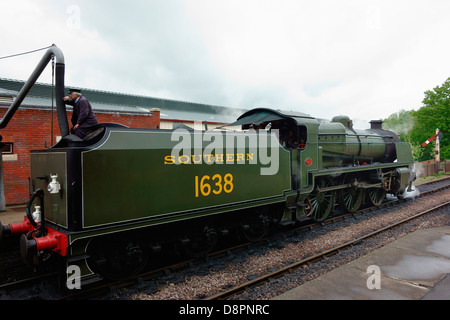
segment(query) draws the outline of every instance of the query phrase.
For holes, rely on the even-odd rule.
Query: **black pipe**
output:
[[[64,63],[56,63],[55,74],[55,92],[57,112],[57,116],[59,124],[62,137],[64,137],[70,134],[68,121],[67,118],[66,105],[63,100],[64,94],[65,67]]]
[[[6,128],[6,127],[16,111],[23,101],[32,87],[54,55],[56,59],[56,87],[55,87],[57,107],[57,114],[61,132],[63,137],[69,134],[69,128],[66,113],[65,105],[63,100],[64,94],[64,71],[65,69],[64,56],[62,52],[54,43],[45,53],[33,72],[22,88],[2,119],[0,119],[0,129]]]

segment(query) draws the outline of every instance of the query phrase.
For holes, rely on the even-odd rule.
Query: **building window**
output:
[[[13,148],[13,143],[9,142],[5,142],[7,143],[2,143],[2,147],[1,148],[2,154],[13,154],[14,149]]]

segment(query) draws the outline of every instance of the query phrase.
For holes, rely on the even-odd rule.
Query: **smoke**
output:
[[[411,184],[411,188],[406,188],[403,194],[404,199],[405,198],[414,199],[414,198],[419,196],[420,192],[416,185],[412,184],[417,178],[422,171],[422,167],[418,162],[414,162],[414,163],[411,168],[411,165],[410,167],[411,171],[410,175],[409,180],[408,182]]]
[[[413,199],[419,196],[420,194],[420,192],[418,188],[413,184],[410,191],[409,190],[408,192],[409,188],[406,188],[403,194],[403,197],[406,199]]]
[[[415,175],[416,179],[420,178],[426,175],[426,171],[424,169],[423,165],[418,162],[414,162],[412,171]]]
[[[415,123],[415,119],[411,112],[403,109],[398,112],[393,114],[389,118],[385,119],[384,118],[383,127],[384,130],[389,130],[395,133],[400,136],[401,135],[405,137],[409,136],[410,133],[413,129]]]

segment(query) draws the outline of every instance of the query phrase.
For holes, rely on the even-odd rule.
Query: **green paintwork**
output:
[[[409,143],[405,142],[397,142],[395,145],[396,148],[397,160],[398,163],[408,163],[412,164],[413,161],[412,156],[412,152]]]
[[[340,166],[344,158],[353,156],[368,159],[375,161],[382,159],[385,153],[386,144],[383,139],[383,137],[376,133],[369,130],[350,129],[339,122],[333,122],[329,123],[321,123],[319,127],[319,145],[321,146],[324,157],[322,165],[325,167]]]
[[[41,189],[44,191],[44,208],[46,220],[50,221],[60,226],[64,227],[68,227],[67,214],[67,182],[66,175],[67,171],[66,152],[31,152],[31,166],[31,178],[32,190]],[[51,194],[47,191],[47,187],[51,179],[48,179],[50,175],[58,175],[57,181],[61,184],[61,192],[58,194]]]
[[[83,203],[83,227],[101,226],[121,222],[178,214],[174,219],[183,219],[183,214],[198,211],[208,212],[218,207],[237,208],[244,203],[271,200],[275,202],[284,201],[284,191],[290,190],[290,180],[289,153],[277,144],[279,169],[274,175],[261,175],[261,168],[270,167],[261,163],[260,153],[268,151],[246,143],[244,152],[236,148],[229,150],[212,148],[211,153],[205,150],[213,143],[202,139],[203,132],[185,132],[185,139],[190,139],[193,147],[195,141],[200,141],[202,147],[192,151],[189,157],[180,152],[172,159],[172,149],[178,145],[182,138],[171,141],[172,131],[141,131],[117,130],[111,132],[106,141],[100,147],[82,153]],[[227,157],[236,159],[238,154],[242,154],[244,159],[241,163],[226,164]],[[217,154],[219,163],[209,163],[212,158],[209,154]],[[224,147],[226,137],[222,132],[215,135],[222,139]],[[204,183],[204,196],[201,191],[201,181],[205,176]],[[200,161],[200,155],[204,156],[201,164],[193,163],[192,159],[196,162]],[[174,164],[174,158],[186,163]],[[229,180],[227,185],[225,179],[230,180],[232,174],[232,187]],[[251,164],[252,158],[257,164]]]

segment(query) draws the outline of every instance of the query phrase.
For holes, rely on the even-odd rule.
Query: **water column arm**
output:
[[[64,56],[61,50],[57,46],[53,44],[46,52],[24,85],[2,119],[0,119],[0,129],[6,128],[11,119],[45,68],[54,55],[56,59],[55,80],[56,78],[55,90],[57,109],[57,115],[62,137],[69,135],[69,129],[66,112],[66,108],[63,100],[64,94],[64,77],[65,69]]]

